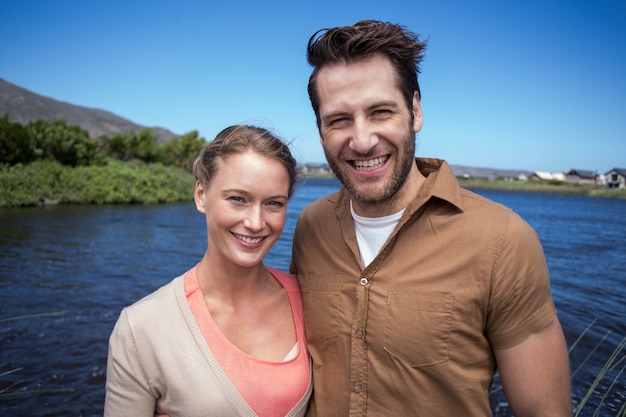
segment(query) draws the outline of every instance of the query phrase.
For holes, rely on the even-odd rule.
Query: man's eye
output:
[[[346,117],[337,117],[339,118],[334,118],[329,121],[329,125],[331,126],[335,126],[340,125],[343,123],[347,122],[348,118]]]
[[[392,113],[390,110],[386,109],[379,109],[373,112],[374,117],[377,117],[381,118],[388,117]]]
[[[236,196],[232,196],[228,197],[228,200],[236,202],[244,202],[244,199],[242,197]]]

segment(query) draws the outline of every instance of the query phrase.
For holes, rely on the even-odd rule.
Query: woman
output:
[[[232,126],[219,133],[214,141],[205,146],[193,166],[196,183],[194,197],[197,210],[206,216],[208,247],[201,261],[183,275],[122,311],[110,338],[106,388],[105,416],[151,417],[155,415],[184,416],[303,416],[312,390],[309,359],[306,349],[300,289],[295,277],[263,265],[262,260],[278,239],[285,224],[287,203],[293,192],[296,178],[295,161],[286,145],[265,129],[251,126]]]

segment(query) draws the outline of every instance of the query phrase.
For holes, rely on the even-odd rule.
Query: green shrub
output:
[[[127,163],[116,160],[110,160],[105,165],[69,167],[54,161],[37,161],[28,165],[0,166],[0,206],[8,207],[65,204],[151,204],[190,200],[193,196],[194,179],[190,172],[174,167],[167,167],[159,163],[147,163],[135,160]]]

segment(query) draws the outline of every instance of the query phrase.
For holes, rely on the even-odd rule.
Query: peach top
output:
[[[273,362],[259,359],[246,354],[228,340],[215,323],[205,303],[199,284],[196,272],[197,265],[184,276],[185,293],[193,314],[206,341],[227,376],[259,417],[283,417],[298,403],[308,388],[310,377],[310,363],[306,345],[301,291],[297,280],[294,276],[266,266],[267,271],[286,289],[291,304],[297,336],[297,346],[285,360],[280,362]]]

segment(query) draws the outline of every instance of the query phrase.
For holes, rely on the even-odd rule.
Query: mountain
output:
[[[142,126],[107,111],[74,105],[36,94],[0,78],[0,117],[8,113],[12,120],[24,125],[39,119],[51,122],[63,119],[68,125],[76,125],[89,132],[90,137],[95,138],[101,136],[111,137],[120,133],[124,134],[141,131],[147,128],[152,129],[157,139],[157,143],[161,144],[168,141],[177,135],[164,128]]]

